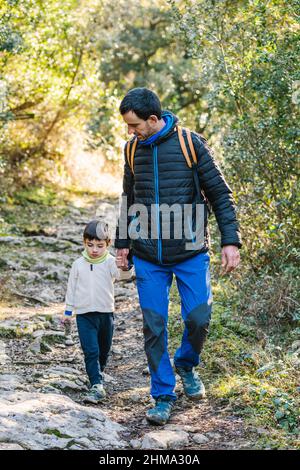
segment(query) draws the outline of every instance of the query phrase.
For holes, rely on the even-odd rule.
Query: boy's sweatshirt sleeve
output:
[[[72,311],[74,310],[75,302],[75,291],[76,285],[77,271],[77,267],[75,262],[74,262],[71,269],[68,280],[66,296],[65,303],[66,301],[66,310],[68,311]]]

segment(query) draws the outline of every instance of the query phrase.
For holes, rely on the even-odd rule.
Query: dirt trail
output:
[[[3,277],[8,287],[18,293],[19,302],[17,306],[0,306],[0,448],[69,448],[73,449],[130,448],[224,449],[251,448],[251,443],[247,440],[242,420],[229,414],[208,397],[199,403],[191,403],[183,396],[181,384],[177,385],[178,398],[170,422],[164,427],[152,427],[145,419],[145,412],[152,404],[149,394],[149,378],[143,346],[142,319],[134,280],[118,282],[115,287],[116,300],[115,329],[112,352],[106,372],[106,382],[107,398],[98,406],[85,406],[81,400],[88,387],[75,323],[73,327],[74,346],[66,346],[59,319],[64,307],[63,303],[68,272],[72,262],[81,252],[81,234],[85,223],[96,215],[113,220],[115,207],[109,199],[105,201],[91,201],[84,207],[71,209],[60,225],[52,227],[49,235],[25,237],[5,237],[0,244],[0,261],[6,262]],[[8,419],[17,421],[19,431],[14,435],[9,433],[5,418],[8,404],[23,404],[17,417],[11,412]],[[29,439],[22,438],[22,426],[28,430],[33,429]],[[93,435],[93,421],[95,429],[102,422],[102,434]],[[43,426],[34,421],[35,416],[45,418]],[[83,424],[92,429],[79,435]],[[45,412],[43,406],[47,398],[50,402]],[[29,406],[34,396],[36,401],[33,409]],[[61,400],[59,406],[54,403],[56,399]],[[111,440],[106,435],[111,433]],[[28,419],[29,414],[34,422]]]

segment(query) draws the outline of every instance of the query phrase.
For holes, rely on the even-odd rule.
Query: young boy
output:
[[[122,271],[118,269],[114,258],[107,249],[111,242],[107,224],[94,219],[86,225],[83,236],[84,250],[81,257],[74,261],[71,270],[69,277],[66,296],[66,308],[63,321],[65,325],[70,325],[72,312],[76,311],[76,319],[79,337],[84,356],[86,371],[91,385],[91,389],[84,400],[96,404],[107,396],[103,385],[103,371],[106,365],[112,342],[114,323],[114,279],[125,279],[131,277],[131,272]]]

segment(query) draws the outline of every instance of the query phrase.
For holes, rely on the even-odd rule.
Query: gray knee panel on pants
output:
[[[160,362],[163,354],[165,350],[165,338],[164,340],[165,323],[163,317],[154,311],[150,309],[143,309],[143,328],[145,343],[145,350],[150,367],[155,371],[157,371]]]
[[[195,309],[190,312],[185,321],[186,327],[188,331],[188,338],[187,338],[189,342],[197,353],[200,354],[206,337],[208,332],[208,327],[210,322],[211,314],[211,305],[206,303],[198,305]]]

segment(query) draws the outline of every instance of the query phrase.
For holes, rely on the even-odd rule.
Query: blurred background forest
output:
[[[293,376],[294,351],[300,348],[299,263],[299,190],[297,183],[299,144],[300,62],[299,0],[119,0],[115,2],[101,0],[0,0],[0,236],[22,231],[13,209],[30,203],[54,205],[60,190],[103,192],[109,188],[116,194],[120,193],[123,161],[122,146],[127,138],[126,129],[118,112],[118,105],[124,94],[133,87],[146,86],[158,93],[165,109],[170,109],[179,116],[182,124],[203,134],[208,141],[234,192],[244,241],[241,269],[227,281],[220,301],[224,306],[219,325],[236,315],[250,338],[251,328],[261,328],[262,346],[269,345],[270,361],[278,362],[278,353],[286,368],[276,387],[285,389],[269,409],[262,396],[261,416],[271,414],[276,424],[288,433],[295,433],[299,425],[294,401],[295,379],[289,387],[287,377]],[[254,357],[242,358],[243,364],[252,364]],[[243,389],[249,402],[253,391]],[[234,392],[222,390],[225,395],[235,397]],[[213,245],[218,252],[218,239]],[[105,185],[101,176],[107,174]],[[290,355],[284,355],[290,346]]]

